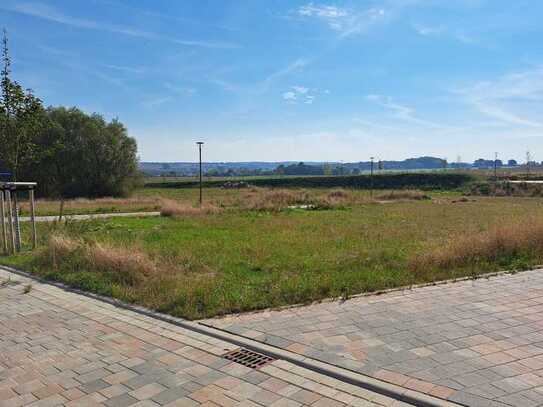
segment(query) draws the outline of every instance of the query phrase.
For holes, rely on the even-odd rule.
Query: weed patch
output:
[[[418,191],[406,190],[400,190],[398,191],[392,191],[382,194],[378,195],[376,198],[377,200],[386,201],[411,200],[431,200],[431,197],[428,195]]]
[[[414,257],[409,264],[410,269],[417,271],[425,271],[435,269],[447,270],[456,268],[471,267],[482,265],[496,264],[504,267],[523,268],[543,260],[543,221],[534,219],[530,222],[526,221],[509,225],[495,227],[483,232],[457,235],[442,244],[437,248],[427,253]]]
[[[220,207],[210,203],[204,203],[200,206],[193,206],[186,203],[178,202],[174,200],[162,200],[161,203],[161,211],[160,209],[161,216],[170,217],[193,216],[198,215],[213,214],[217,214],[224,210]]]

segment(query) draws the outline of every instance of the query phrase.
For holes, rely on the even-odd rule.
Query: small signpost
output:
[[[30,213],[32,240],[32,248],[35,248],[37,244],[37,236],[35,220],[35,195],[34,193],[37,183],[33,182],[4,182],[0,181],[0,230],[1,246],[4,254],[8,255],[21,251],[21,238],[19,218],[18,193],[23,192],[28,192],[28,197],[30,204]]]

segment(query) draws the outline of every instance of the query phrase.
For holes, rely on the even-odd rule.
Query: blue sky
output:
[[[543,2],[532,0],[370,0],[326,2],[263,0],[168,1],[164,0],[89,0],[27,1],[1,0],[0,22],[9,32],[15,79],[32,88],[49,105],[74,105],[109,118],[118,117],[137,140],[142,161],[194,161],[196,154],[195,140],[205,140],[205,160],[221,161],[280,160],[366,161],[371,155],[387,160],[423,155],[446,157],[451,161],[491,157],[496,150],[501,158],[523,159],[528,149],[536,159],[543,160]]]

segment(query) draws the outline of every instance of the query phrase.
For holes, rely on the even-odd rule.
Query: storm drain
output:
[[[239,348],[222,356],[227,359],[242,365],[253,369],[257,369],[265,365],[274,361],[275,359],[244,348]]]

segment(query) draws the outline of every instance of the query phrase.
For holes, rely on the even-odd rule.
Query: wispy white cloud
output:
[[[12,7],[0,6],[1,9],[26,15],[61,24],[83,29],[88,29],[107,32],[151,40],[161,40],[185,46],[193,46],[209,48],[237,48],[239,45],[226,42],[216,41],[193,40],[181,39],[165,36],[155,33],[130,27],[111,24],[103,22],[69,16],[50,6],[45,4],[34,2],[22,2],[16,4]]]
[[[212,78],[208,80],[208,82],[221,88],[225,91],[230,92],[239,92],[242,88],[241,86],[235,83],[228,81],[216,78]]]
[[[452,90],[454,94],[462,96],[463,100],[482,114],[510,125],[541,128],[543,124],[541,120],[543,113],[542,105],[543,99],[543,67],[538,67],[527,71],[508,74],[491,81],[482,81],[461,89]]]
[[[117,65],[107,64],[103,64],[102,66],[111,70],[118,71],[126,73],[141,74],[145,72],[145,68],[139,67],[134,67]]]
[[[439,25],[435,26],[416,23],[411,26],[420,35],[425,37],[429,37],[449,39],[470,45],[483,45],[481,40],[474,35],[473,34],[469,34],[458,27],[453,29],[444,25]]]
[[[306,97],[304,101],[305,104],[313,104],[314,101],[316,97],[315,95],[310,95],[306,96]]]
[[[340,37],[347,37],[356,34],[360,34],[366,31],[376,24],[387,21],[389,14],[388,10],[382,7],[372,7],[361,10],[348,9],[330,5],[310,3],[300,7],[296,10],[296,14],[300,17],[306,19],[315,19],[324,23],[330,28],[338,32]]]
[[[419,35],[426,36],[440,36],[446,29],[443,25],[437,26],[431,26],[419,24],[413,24],[413,28]]]
[[[438,128],[443,128],[448,127],[441,124],[426,120],[421,119],[415,116],[415,109],[395,102],[394,103],[393,99],[387,96],[375,94],[366,95],[366,99],[392,112],[394,117],[401,120],[417,125],[425,127]]]
[[[345,9],[339,8],[335,6],[323,5],[315,5],[312,3],[308,4],[300,7],[297,11],[299,16],[306,17],[314,17],[322,20],[327,23],[329,27],[339,30],[343,27],[344,21],[349,15],[348,11]]]
[[[301,71],[309,62],[309,60],[304,58],[298,58],[282,68],[271,73],[259,81],[251,83],[238,83],[211,76],[207,81],[212,84],[216,85],[226,91],[245,95],[251,98],[257,95],[265,94],[269,91],[273,84],[293,73]]]
[[[293,86],[292,88],[298,93],[302,94],[306,94],[309,90],[310,89],[302,86]]]
[[[101,0],[101,2],[111,6],[124,8],[123,9],[142,16],[149,17],[154,17],[160,19],[172,21],[186,25],[205,28],[207,29],[212,28],[230,31],[240,31],[240,29],[235,27],[218,24],[210,24],[209,22],[205,22],[190,18],[181,17],[181,16],[167,14],[136,7],[131,4],[126,4],[119,1],[111,0]]]
[[[67,57],[73,57],[78,55],[74,52],[62,49],[56,47],[52,47],[47,45],[38,45],[38,48],[44,52],[51,55]]]
[[[197,92],[197,90],[193,88],[187,87],[178,86],[173,84],[169,82],[163,83],[165,88],[179,95],[190,96],[194,96]]]
[[[290,104],[304,103],[305,104],[313,104],[319,91],[318,89],[312,89],[302,86],[292,86],[290,90],[283,93],[282,96],[285,101]]]
[[[296,92],[290,91],[286,91],[288,92],[284,92],[282,96],[284,100],[288,103],[293,103],[297,100],[297,96]]]
[[[158,107],[167,103],[173,101],[173,98],[169,96],[165,96],[167,97],[160,97],[151,99],[141,102],[142,106],[146,107],[147,108],[153,108]]]
[[[266,77],[261,84],[266,91],[271,84],[271,83],[293,72],[298,71],[304,68],[309,62],[306,58],[299,58],[294,61],[283,68],[279,70],[274,72]]]

